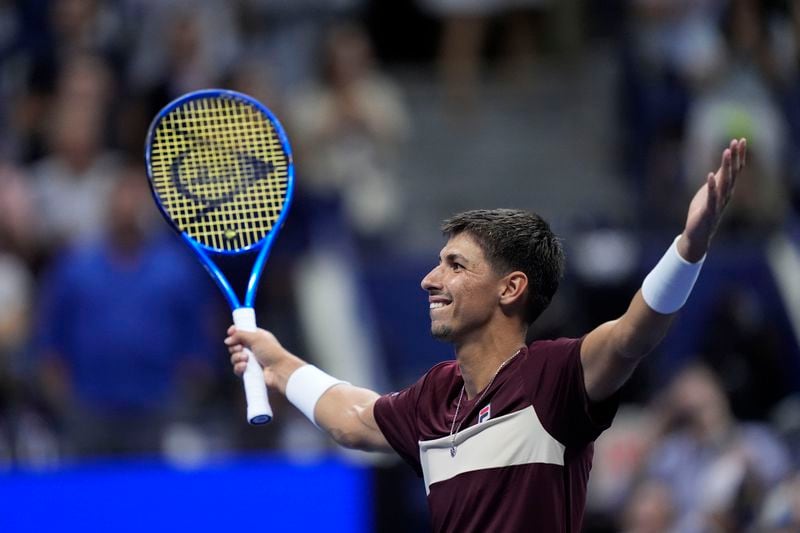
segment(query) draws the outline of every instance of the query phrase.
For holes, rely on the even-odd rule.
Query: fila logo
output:
[[[489,403],[479,411],[478,420],[478,424],[488,421],[491,417],[491,404]]]

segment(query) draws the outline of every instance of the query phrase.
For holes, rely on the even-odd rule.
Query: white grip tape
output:
[[[286,387],[286,398],[297,408],[313,423],[318,427],[314,414],[315,407],[318,401],[327,390],[336,385],[349,383],[330,376],[313,365],[304,365],[293,372],[288,379]]]
[[[642,296],[650,308],[661,314],[670,314],[679,310],[686,302],[699,275],[706,256],[696,263],[691,263],[681,257],[677,249],[678,236],[658,263],[647,276],[642,285]]]
[[[266,386],[264,380],[263,370],[256,358],[249,349],[245,348],[244,352],[248,357],[246,369],[243,376],[243,381],[247,405],[247,421],[253,425],[260,425],[270,422],[274,416],[268,399]],[[243,307],[233,310],[233,320],[236,327],[243,331],[257,331],[254,309]]]

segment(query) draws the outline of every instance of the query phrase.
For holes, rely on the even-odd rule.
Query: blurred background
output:
[[[385,393],[406,386],[452,350],[430,339],[426,295],[418,286],[443,245],[438,223],[455,212],[478,207],[521,207],[540,212],[564,240],[569,271],[555,300],[531,331],[532,337],[577,336],[622,313],[646,274],[681,230],[689,200],[731,137],[748,137],[748,164],[694,293],[669,335],[625,388],[616,424],[597,441],[585,532],[800,531],[800,32],[800,1],[796,0],[196,0],[0,0],[0,521],[3,531],[33,531],[50,518],[63,529],[109,530],[103,514],[70,512],[88,500],[123,494],[139,530],[171,530],[163,517],[176,514],[161,501],[182,495],[202,524],[229,524],[232,509],[268,527],[267,505],[291,514],[286,500],[305,499],[304,513],[325,519],[324,526],[282,526],[278,530],[421,531],[428,527],[422,482],[395,458],[342,452],[276,394],[272,398],[276,419],[269,427],[247,427],[240,381],[231,374],[222,338],[231,319],[224,298],[154,209],[142,164],[147,124],[159,109],[184,92],[212,86],[253,94],[281,117],[296,154],[298,194],[263,277],[257,301],[258,323],[274,332],[287,348],[337,376]],[[235,501],[245,485],[260,496],[241,513]],[[249,265],[225,264],[232,279],[244,282]],[[53,513],[41,513],[41,495],[63,502]]]

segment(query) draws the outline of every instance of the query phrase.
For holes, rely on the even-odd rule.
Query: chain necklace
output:
[[[456,409],[451,425],[450,434],[451,445],[450,446],[450,456],[454,458],[457,452],[457,448],[455,443],[457,435],[463,423],[464,419],[461,420],[456,428],[456,422],[464,394],[465,390],[465,385],[463,383]],[[501,370],[522,351],[522,347],[518,351],[502,362],[481,394],[475,405],[479,404],[492,385],[495,379]]]

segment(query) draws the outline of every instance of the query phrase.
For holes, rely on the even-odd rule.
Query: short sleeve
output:
[[[379,397],[374,406],[374,416],[378,426],[388,442],[401,457],[406,462],[416,471],[418,476],[422,475],[419,453],[417,410],[421,389],[428,374],[411,386],[398,392],[395,392]]]
[[[568,445],[582,445],[593,441],[606,429],[610,426],[616,413],[619,401],[617,393],[602,402],[594,402],[590,400],[586,391],[580,355],[582,340],[582,339],[561,339],[535,342],[530,346],[523,374],[527,392],[542,423],[557,440]]]

